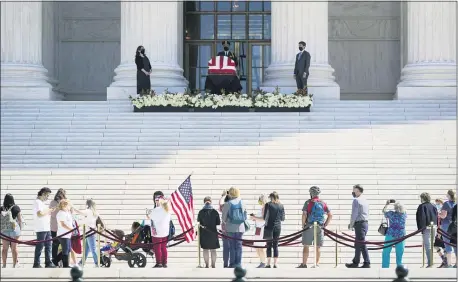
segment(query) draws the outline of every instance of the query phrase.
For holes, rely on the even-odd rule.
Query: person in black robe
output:
[[[222,43],[224,51],[222,51],[218,52],[217,56],[225,56],[231,58],[234,62],[237,68],[238,64],[238,61],[236,56],[233,52],[229,50],[230,48],[230,41],[225,41],[227,40],[223,41],[222,42]]]
[[[150,62],[148,58],[145,54],[145,48],[142,46],[138,46],[137,49],[135,58],[135,62],[137,69],[137,94],[149,94],[151,91],[151,83],[150,78],[151,70],[151,66]]]
[[[215,269],[215,265],[217,257],[216,249],[219,249],[220,247],[217,230],[217,226],[221,224],[220,217],[218,211],[212,207],[212,202],[211,197],[207,196],[204,200],[204,205],[203,209],[199,211],[197,219],[201,226],[206,227],[204,228],[200,227],[200,245],[203,250],[203,254],[206,268],[209,268],[210,251],[211,253],[211,267]]]

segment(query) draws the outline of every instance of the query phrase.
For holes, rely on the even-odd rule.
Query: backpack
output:
[[[325,209],[325,205],[322,201],[317,199],[318,200],[311,200],[308,205],[307,209],[308,217],[308,222],[311,223],[317,222],[321,226],[324,222]]]
[[[230,218],[230,223],[236,224],[240,224],[244,223],[247,218],[245,213],[242,208],[242,205],[241,200],[238,204],[234,204],[230,203],[230,209],[228,215],[229,220]]]
[[[1,212],[0,221],[0,230],[3,231],[11,230],[15,230],[17,222],[13,219],[12,213],[12,209],[14,206],[9,209]]]

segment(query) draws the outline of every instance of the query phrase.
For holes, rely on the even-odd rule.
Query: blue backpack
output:
[[[324,223],[325,214],[325,210],[324,203],[319,200],[311,200],[308,205],[307,209],[308,215],[308,222],[314,224],[312,223],[316,222],[321,225]]]
[[[241,201],[237,204],[231,204],[230,202],[230,209],[228,215],[229,220],[230,218],[230,223],[236,224],[240,224],[244,223],[247,218],[245,213],[242,208],[242,204]]]

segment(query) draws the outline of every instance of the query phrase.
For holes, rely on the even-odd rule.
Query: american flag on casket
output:
[[[208,61],[208,74],[215,74],[232,75],[237,75],[235,62],[230,58],[226,56],[217,56]]]
[[[224,88],[225,93],[233,93],[241,91],[242,89],[239,78],[237,76],[236,66],[234,61],[230,58],[226,56],[217,56],[208,61],[208,73],[205,84],[205,88],[213,94],[221,94]]]

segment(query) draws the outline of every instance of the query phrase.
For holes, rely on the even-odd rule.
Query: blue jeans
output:
[[[389,268],[390,264],[390,254],[393,246],[391,245],[394,243],[386,243],[385,246],[390,245],[392,246],[383,249],[382,254],[382,268]],[[405,245],[405,241],[400,242],[395,245],[394,244],[396,255],[396,262],[397,266],[402,265],[402,261]],[[389,241],[397,238],[391,237],[393,236],[386,235],[385,240],[385,241]]]
[[[230,240],[223,237],[222,239],[223,243],[223,267],[227,267],[229,266],[230,252],[230,246],[229,242]],[[227,235],[227,233],[224,234]]]
[[[427,228],[422,233],[422,237],[424,249],[426,255],[427,261],[427,266],[431,266],[431,229]]]
[[[33,266],[39,266],[40,264],[40,260],[43,248],[44,246],[45,252],[45,266],[51,266],[52,264],[51,260],[52,252],[51,253],[52,245],[52,241],[47,241],[49,242],[38,243],[35,247],[34,262]],[[36,240],[39,241],[50,240],[52,239],[50,230],[45,232],[36,232]]]
[[[62,261],[64,269],[69,267],[69,257],[71,250],[71,239],[69,238],[59,238],[59,241],[62,248]]]
[[[85,262],[88,256],[89,252],[89,250],[92,254],[92,255],[94,262],[95,265],[98,265],[98,255],[96,249],[96,237],[97,236],[94,235],[86,237],[85,256],[84,260]]]
[[[450,254],[454,251],[456,254],[456,248],[450,245],[446,244],[445,245],[445,253]],[[450,236],[450,234],[447,234],[448,226],[449,228],[450,223],[445,223],[447,224],[442,224],[440,228],[448,235]],[[444,236],[442,236],[442,240],[446,243],[450,243],[450,240]]]
[[[242,254],[242,241],[229,239],[229,245],[230,253],[229,251],[230,261],[230,267],[241,266]],[[232,237],[235,239],[242,239],[243,233],[244,232],[228,232],[228,236]]]

